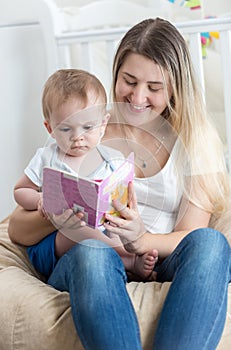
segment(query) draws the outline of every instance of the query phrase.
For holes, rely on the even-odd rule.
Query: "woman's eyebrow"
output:
[[[146,82],[150,84],[163,85],[163,82],[161,81],[148,81]],[[123,74],[128,76],[129,77],[133,79],[137,79],[137,77],[136,77],[131,74],[127,72],[123,72]]]

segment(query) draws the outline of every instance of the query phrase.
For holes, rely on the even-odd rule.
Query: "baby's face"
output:
[[[60,107],[52,112],[50,123],[51,133],[63,153],[69,156],[78,157],[82,156],[95,147],[99,142],[106,125],[105,116],[105,103],[103,106],[102,101],[94,99],[94,103],[89,102],[83,108],[83,104],[78,99],[74,98],[68,101]]]

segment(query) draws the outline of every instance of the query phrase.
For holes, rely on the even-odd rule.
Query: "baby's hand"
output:
[[[40,194],[40,196],[37,206],[38,211],[41,216],[46,219],[49,220],[48,214],[46,212],[43,206],[43,198],[42,193],[38,193]]]
[[[73,230],[77,229],[86,225],[85,221],[83,221],[84,215],[84,214],[80,212],[76,213],[71,209],[66,209],[62,214],[58,215],[52,214],[54,215],[49,215],[49,218],[50,220],[56,228],[62,231],[63,230]]]
[[[49,215],[50,220],[52,223],[57,229],[60,232],[69,239],[77,243],[78,242],[82,241],[88,238],[95,238],[93,239],[99,238],[99,234],[102,235],[101,231],[92,228],[88,226],[84,220],[84,215],[82,212],[74,213],[73,209],[68,209],[63,212],[63,213],[59,215],[54,215],[56,214]]]

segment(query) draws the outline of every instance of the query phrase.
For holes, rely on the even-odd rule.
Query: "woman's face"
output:
[[[126,110],[126,116],[124,116],[127,122],[132,125],[137,126],[151,122],[152,119],[159,115],[164,111],[171,96],[171,91],[167,72],[164,72],[165,76],[163,77],[160,67],[151,60],[144,56],[134,53],[130,53],[126,58],[119,71],[115,89],[116,102],[122,102],[124,106],[123,109]],[[167,83],[167,92],[165,87]],[[164,81],[165,78],[166,84]]]

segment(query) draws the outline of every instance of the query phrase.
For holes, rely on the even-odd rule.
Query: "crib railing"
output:
[[[231,18],[210,18],[212,19],[207,19],[182,23],[175,23],[176,26],[187,39],[194,66],[199,78],[202,88],[205,89],[204,80],[204,73],[203,60],[201,46],[201,33],[206,32],[219,32],[220,40],[220,51],[223,74],[224,100],[224,104],[226,120],[227,148],[227,161],[230,165],[231,153],[231,100],[230,96],[231,90]],[[93,55],[91,55],[91,45],[96,42],[105,42],[106,46],[106,55],[108,60],[106,65],[109,69],[108,74],[110,74],[116,45],[121,38],[128,29],[127,26],[123,28],[104,28],[96,30],[81,31],[65,32],[55,37],[57,48],[63,48],[62,53],[57,51],[53,53],[55,57],[49,59],[49,61],[58,62],[57,66],[71,66],[70,52],[68,50],[68,46],[78,43],[81,47],[81,53],[85,69],[92,70],[92,63],[94,59]]]
[[[187,36],[190,50],[193,61],[195,65],[195,68],[199,75],[203,87],[204,85],[204,81],[203,66],[201,48],[201,32],[219,32],[221,43],[221,52],[222,58],[226,58],[225,62],[231,62],[230,59],[231,55],[230,50],[231,26],[231,18],[213,18],[215,19],[210,19],[180,23],[175,23],[176,27],[180,30],[183,35]],[[109,58],[112,62],[115,47],[117,43],[129,28],[127,27],[120,28],[105,28],[93,30],[81,31],[64,32],[55,36],[56,43],[58,47],[67,47],[76,43],[81,44],[82,48],[81,52],[79,52],[83,57],[87,68],[91,70],[90,59],[90,49],[92,43],[97,42],[104,41],[106,44],[107,51]],[[69,54],[67,54],[66,58],[62,63],[63,65],[69,66],[71,63]],[[61,57],[58,55],[52,62],[59,62],[58,65],[61,64]],[[225,72],[228,73],[229,64],[225,67]]]

